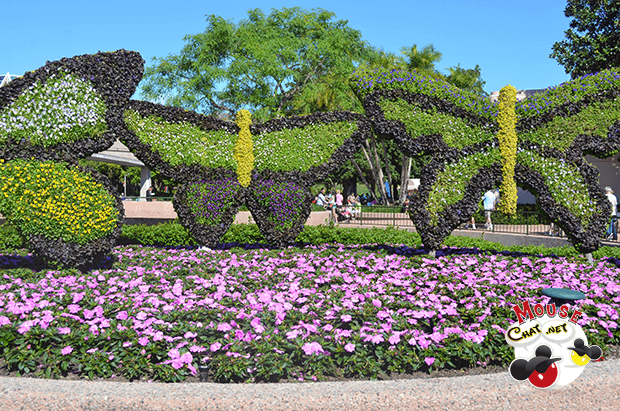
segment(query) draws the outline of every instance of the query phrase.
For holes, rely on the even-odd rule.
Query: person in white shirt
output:
[[[319,206],[325,207],[326,205],[326,201],[325,192],[326,192],[325,188],[322,188],[318,194],[316,204]]]
[[[485,228],[488,230],[492,230],[493,228],[491,217],[492,213],[495,208],[496,198],[495,194],[491,189],[484,194],[483,199],[483,205],[485,213],[486,221]]]
[[[608,230],[608,234],[611,233],[613,241],[617,241],[617,206],[618,204],[617,199],[612,190],[610,186],[605,187],[606,194],[607,200],[611,203],[612,207],[610,229],[612,230]]]

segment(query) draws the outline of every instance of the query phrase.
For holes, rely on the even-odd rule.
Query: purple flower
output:
[[[73,348],[70,346],[66,346],[61,350],[61,354],[64,355],[69,355],[72,351],[73,353]]]
[[[426,357],[425,360],[424,360],[427,365],[430,366],[435,362],[435,358],[433,357]]]
[[[344,349],[349,352],[353,352],[355,349],[355,344],[351,343],[349,343],[344,346]]]
[[[218,342],[211,344],[210,349],[213,352],[215,352],[219,350],[222,346],[222,344]]]

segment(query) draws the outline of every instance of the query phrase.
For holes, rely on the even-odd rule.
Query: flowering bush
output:
[[[140,103],[140,107],[150,107],[150,104],[143,102],[132,102],[132,108],[125,112],[125,119],[128,129],[132,131],[141,142],[149,147],[152,152],[160,156],[162,162],[177,169],[195,164],[208,168],[222,168],[236,170],[236,164],[233,155],[235,144],[235,139],[226,129],[205,131],[197,125],[172,120],[167,121],[155,115],[142,114],[133,108]],[[183,110],[170,108],[172,113]]]
[[[246,110],[240,110],[237,115],[236,122],[240,129],[239,134],[235,148],[234,156],[237,164],[237,172],[239,184],[244,187],[249,187],[251,180],[251,173],[254,168],[254,160],[252,136],[249,128],[251,124],[251,114]]]
[[[33,84],[3,111],[0,115],[0,144],[5,143],[9,137],[17,141],[23,140],[28,141],[32,144],[47,147],[59,144],[81,140],[89,136],[96,139],[100,137],[106,129],[105,118],[106,105],[90,84],[68,73],[59,70],[58,74],[50,76],[45,83],[41,84],[40,80]]]
[[[328,376],[375,378],[384,374],[475,365],[479,362],[507,366],[514,357],[512,348],[505,342],[503,332],[515,319],[510,307],[524,301],[545,303],[541,288],[562,287],[583,291],[587,298],[576,305],[585,314],[579,321],[591,344],[604,345],[619,342],[620,268],[604,258],[589,266],[583,259],[468,252],[461,249],[442,249],[437,259],[426,259],[418,250],[406,247],[346,246],[334,245],[276,250],[254,249],[239,253],[239,249],[208,251],[131,246],[116,248],[113,267],[86,272],[8,269],[0,279],[0,356],[10,371],[53,377],[74,373],[87,378],[121,376],[132,379],[182,380],[197,373],[198,366],[210,364],[211,376],[216,382],[250,381],[276,381],[280,379],[323,379]]]
[[[498,120],[499,130],[497,135],[500,147],[502,167],[502,183],[499,190],[502,194],[499,209],[506,214],[516,215],[517,191],[516,183],[514,176],[516,163],[517,141],[516,127],[517,117],[515,113],[516,93],[516,89],[512,86],[506,86],[500,91]]]
[[[68,265],[81,265],[93,263],[111,249],[120,234],[120,226],[124,213],[119,199],[110,194],[109,182],[102,177],[91,174],[87,170],[61,163],[17,160],[6,162],[0,158],[0,211],[24,237],[28,238],[31,246],[41,257]]]

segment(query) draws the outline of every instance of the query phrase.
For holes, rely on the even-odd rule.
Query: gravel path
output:
[[[240,410],[264,411],[295,410],[358,410],[362,411],[379,410],[545,410],[620,410],[620,358],[588,365],[580,377],[562,390],[539,390],[524,382],[515,382],[507,372],[462,377],[380,381],[256,384],[183,383],[179,384],[99,382],[0,377],[0,407],[1,411],[26,410],[49,411],[84,410],[110,411],[141,410]]]

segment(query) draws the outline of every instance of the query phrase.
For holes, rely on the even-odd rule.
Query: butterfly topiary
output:
[[[96,172],[78,166],[76,161],[109,148],[124,129],[123,115],[126,103],[134,92],[142,76],[144,62],[138,53],[121,50],[117,52],[78,56],[48,63],[44,66],[19,78],[0,88],[0,212],[28,241],[33,251],[45,260],[54,261],[67,266],[81,266],[94,263],[108,253],[120,235],[123,211],[120,199],[106,178]]]
[[[232,223],[239,207],[246,204],[264,237],[271,244],[282,246],[292,243],[301,231],[311,211],[312,197],[309,188],[341,165],[356,152],[362,140],[370,134],[370,125],[361,114],[343,112],[320,113],[271,120],[264,123],[252,124],[250,112],[241,109],[234,122],[203,115],[191,111],[132,100],[125,114],[127,132],[121,139],[141,161],[180,184],[172,202],[181,222],[201,244],[212,246],[217,243]]]
[[[544,91],[521,102],[516,103],[516,90],[509,86],[501,90],[499,103],[456,88],[444,82],[399,70],[366,70],[353,75],[351,85],[361,100],[377,133],[394,139],[404,153],[410,156],[430,154],[432,160],[421,170],[421,187],[408,210],[426,248],[436,250],[451,232],[475,212],[485,191],[501,185],[504,209],[514,213],[517,185],[533,193],[542,211],[565,230],[570,240],[583,252],[589,253],[597,249],[611,213],[610,205],[598,184],[598,171],[585,161],[584,155],[610,156],[620,149],[619,127],[620,113],[620,75],[614,71],[607,71],[578,79]]]

